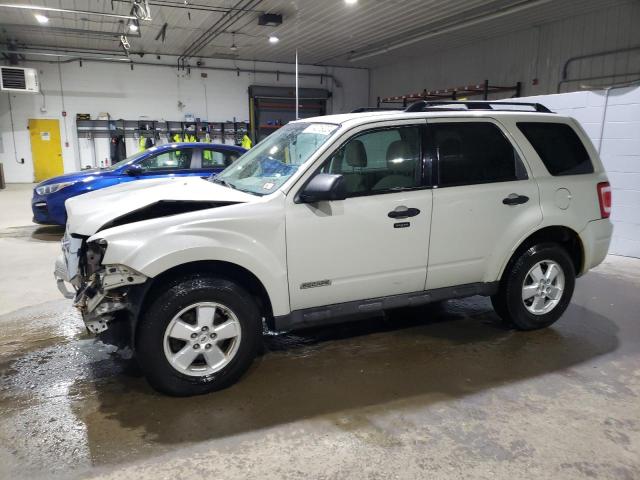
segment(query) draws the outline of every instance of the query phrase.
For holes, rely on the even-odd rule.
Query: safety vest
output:
[[[203,160],[211,161],[213,156],[211,150],[203,150]],[[211,139],[208,133],[206,135],[203,140],[203,143],[211,143]]]
[[[197,140],[195,136],[194,135],[186,134],[184,138],[179,134],[177,132],[172,138],[174,142],[178,143],[185,142],[196,142]]]
[[[145,150],[146,140],[146,138],[142,136],[141,136],[139,140],[139,151],[141,152]]]
[[[248,150],[248,149],[252,148],[252,142],[248,135],[245,134],[242,139],[241,143],[242,147]]]

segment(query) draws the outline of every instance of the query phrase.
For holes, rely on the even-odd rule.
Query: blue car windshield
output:
[[[148,152],[145,151],[140,151],[136,153],[114,164],[113,163],[110,167],[104,168],[107,170],[113,171],[136,160],[142,156],[146,153]]]
[[[296,123],[285,125],[246,153],[212,180],[223,185],[257,195],[264,195],[274,192],[283,184],[323,145],[338,126],[324,123]]]

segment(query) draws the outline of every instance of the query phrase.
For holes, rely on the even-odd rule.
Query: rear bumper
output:
[[[586,273],[589,269],[593,268],[601,263],[608,253],[613,231],[613,225],[609,219],[602,219],[589,222],[584,230],[580,234],[580,236],[584,250],[584,263],[582,273]]]

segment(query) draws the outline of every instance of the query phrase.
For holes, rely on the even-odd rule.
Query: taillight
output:
[[[609,218],[611,213],[612,197],[611,188],[609,182],[602,182],[597,184],[597,188],[600,210],[602,218]]]

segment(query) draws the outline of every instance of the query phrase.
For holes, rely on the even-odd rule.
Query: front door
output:
[[[511,251],[542,219],[537,182],[529,175],[519,154],[500,125],[490,119],[466,119],[464,120],[432,120],[428,124],[433,156],[437,158],[436,166],[437,188],[434,189],[430,252],[426,288],[432,289],[466,284],[496,281],[506,253]]]
[[[424,185],[421,140],[423,126],[410,125],[365,131],[354,136],[331,155],[318,171],[344,175],[349,197],[344,200],[309,204],[289,202],[286,214],[287,257],[290,299],[293,310],[420,291],[424,288],[428,255],[432,192]]]
[[[64,173],[60,136],[59,121],[50,119],[29,119],[28,124],[30,135],[31,147],[34,171],[35,182],[39,182]]]

